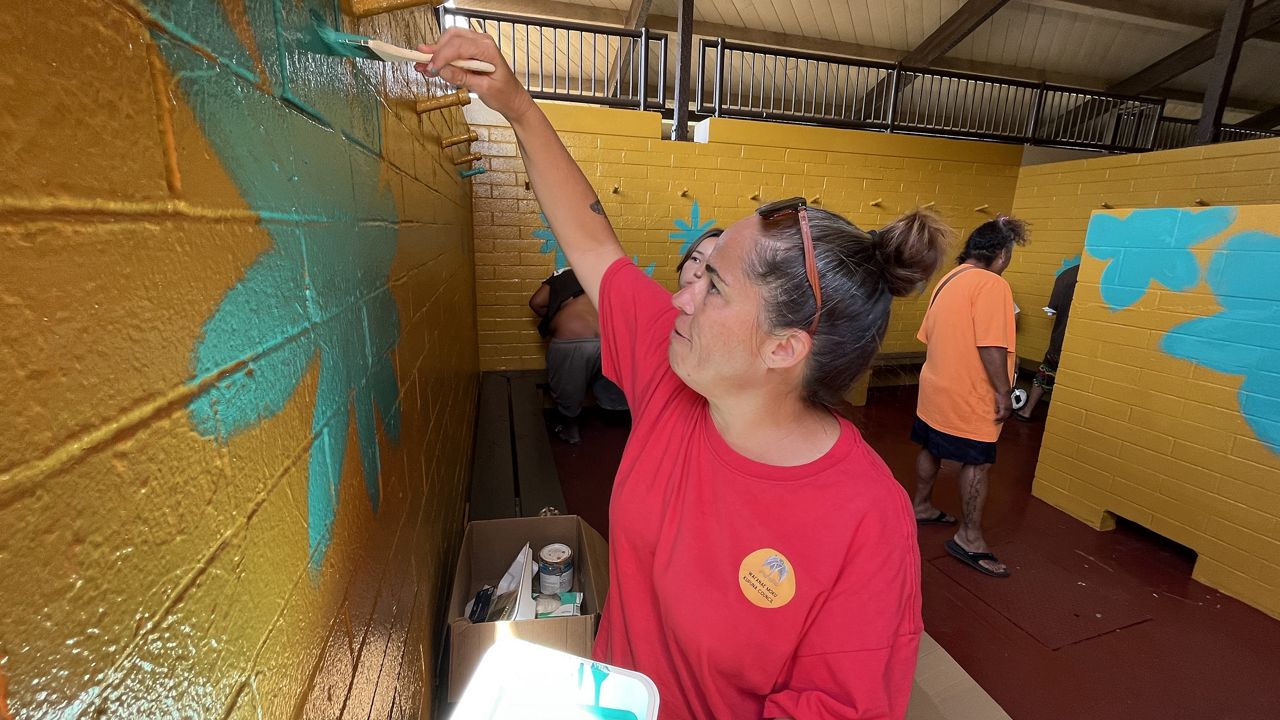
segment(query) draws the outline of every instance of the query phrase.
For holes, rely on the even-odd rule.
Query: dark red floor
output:
[[[1190,579],[1194,554],[1139,527],[1123,523],[1115,532],[1099,533],[1029,495],[1043,425],[1014,423],[1003,432],[983,526],[997,554],[1001,544],[1016,545],[1086,580],[1111,597],[1122,598],[1127,612],[1150,619],[1052,650],[947,574],[932,561],[951,562],[942,546],[951,531],[941,527],[921,527],[925,628],[1015,720],[1171,720],[1272,720],[1280,715],[1280,622]],[[569,511],[583,516],[594,527],[607,534],[607,502],[627,431],[626,423],[588,410],[582,425],[583,444],[576,447],[552,440]],[[868,406],[859,410],[858,426],[910,492],[916,448],[906,439],[915,408],[915,386],[873,388]],[[959,511],[953,469],[945,467],[936,489],[937,504],[951,512]],[[1045,610],[1033,621],[1053,624],[1063,588],[1033,588],[1043,594]]]

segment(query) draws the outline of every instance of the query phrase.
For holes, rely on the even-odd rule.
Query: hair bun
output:
[[[882,279],[890,293],[895,296],[904,296],[920,291],[924,285],[936,272],[954,239],[954,231],[935,214],[924,210],[917,210],[906,214],[878,231],[868,231],[868,237],[874,251]]]

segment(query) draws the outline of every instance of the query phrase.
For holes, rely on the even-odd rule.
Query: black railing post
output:
[[[1159,127],[1165,111],[1168,100],[1162,98],[1160,106],[1156,114],[1154,119],[1150,124],[1150,130],[1146,137],[1143,149],[1148,150],[1155,149],[1156,144],[1159,133]]]
[[[666,70],[667,44],[667,34],[662,34],[659,44],[660,48],[659,62],[657,83],[659,110],[665,110],[666,94]]]
[[[1026,142],[1034,144],[1038,127],[1040,116],[1042,112],[1046,93],[1045,84],[1041,83],[1035,90],[1034,95],[1034,102],[1026,130]]]
[[[897,96],[900,83],[900,76],[902,65],[899,63],[894,66],[892,73],[892,80],[889,91],[888,99],[887,130],[890,134],[893,132],[897,108]]]
[[[641,47],[639,61],[639,109],[643,111],[647,106],[648,63],[649,45],[648,28],[640,28],[640,45]]]
[[[716,118],[721,116],[722,102],[721,97],[723,84],[724,68],[725,38],[721,37],[717,39],[716,51],[714,93],[713,110],[713,114]]]
[[[693,0],[680,0],[678,4],[677,29],[678,51],[677,49],[674,108],[672,139],[678,141],[688,141],[690,72],[693,32]]]

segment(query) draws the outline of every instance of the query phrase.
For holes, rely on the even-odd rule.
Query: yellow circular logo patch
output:
[[[741,590],[747,599],[757,606],[764,608],[773,608],[782,607],[793,599],[796,588],[796,581],[793,567],[784,555],[778,551],[770,548],[765,548],[753,552],[744,559],[739,569],[739,581]]]

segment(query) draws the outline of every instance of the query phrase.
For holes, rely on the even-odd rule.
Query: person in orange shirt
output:
[[[939,281],[917,337],[928,346],[920,378],[917,415],[911,434],[912,440],[922,446],[916,462],[917,485],[913,504],[918,524],[956,524],[956,519],[934,506],[931,495],[943,459],[961,463],[960,484],[963,512],[955,537],[945,543],[949,553],[983,573],[998,577],[1008,577],[1009,569],[990,552],[981,530],[981,516],[987,492],[988,472],[996,457],[996,444],[1004,422],[1012,412],[1011,386],[1015,368],[1015,310],[1011,289],[1001,275],[1009,265],[1015,245],[1025,245],[1028,237],[1025,222],[1004,215],[979,226],[969,237],[954,269]]]

